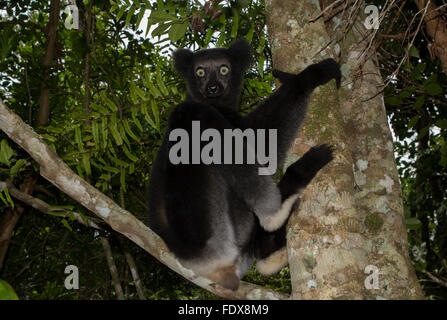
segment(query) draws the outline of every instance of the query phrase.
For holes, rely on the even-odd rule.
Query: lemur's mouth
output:
[[[220,97],[221,95],[222,97],[223,92],[218,92],[216,93],[207,93],[206,96],[208,99],[215,99]]]

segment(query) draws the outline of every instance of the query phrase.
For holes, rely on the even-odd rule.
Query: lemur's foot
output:
[[[278,185],[280,189],[283,201],[292,195],[299,193],[304,188],[305,188],[320,170],[333,159],[333,147],[324,144],[313,148],[312,148],[299,159],[287,168],[286,172]]]
[[[287,170],[291,170],[303,183],[309,183],[316,174],[320,170],[333,159],[333,147],[326,144],[315,147],[313,147],[307,152],[298,160],[287,168]]]

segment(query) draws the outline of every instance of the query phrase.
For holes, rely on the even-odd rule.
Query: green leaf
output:
[[[437,126],[443,129],[447,129],[447,119],[440,119],[436,121],[435,124]]]
[[[127,7],[124,5],[123,5],[118,12],[116,16],[117,21],[120,20],[125,11]]]
[[[89,153],[83,153],[82,156],[82,160],[83,166],[87,175],[90,176],[91,176],[91,170],[90,163],[89,159],[90,157]]]
[[[110,155],[110,158],[116,165],[126,167],[129,165],[128,163],[122,160],[117,158]]]
[[[136,115],[132,115],[132,118],[135,124],[140,131],[143,132],[143,128],[141,123],[138,119]]]
[[[109,129],[115,141],[118,146],[122,145],[123,141],[121,136],[116,126],[116,120],[114,121],[112,121],[113,117],[111,117],[111,122],[112,122],[109,127]]]
[[[130,145],[130,141],[128,139],[124,128],[121,121],[120,123],[119,121],[118,126],[118,128],[120,135],[125,143],[128,145]]]
[[[149,124],[151,126],[158,131],[158,128],[154,122],[151,118],[147,111],[148,110],[144,110],[144,117],[145,119]]]
[[[246,38],[249,43],[251,43],[253,37],[254,31],[254,23],[251,23],[251,26],[245,38]]]
[[[419,229],[421,226],[421,221],[418,219],[414,217],[410,217],[412,218],[406,218],[406,221],[405,219],[407,229],[416,230],[414,229]]]
[[[177,19],[176,17],[169,14],[160,9],[158,10],[151,10],[151,14],[149,18],[149,20],[151,23],[152,24],[175,20]]]
[[[23,166],[27,163],[26,160],[22,159],[18,159],[15,164],[12,166],[10,170],[10,174],[11,176],[15,176],[18,172],[20,172]]]
[[[139,101],[137,97],[136,91],[135,88],[136,87],[134,83],[135,82],[130,82],[129,91],[131,100],[133,104],[137,104]]]
[[[0,279],[0,300],[19,300],[19,299],[13,288],[5,281]]]
[[[417,123],[420,117],[421,116],[417,115],[413,117],[412,117],[409,122],[408,125],[409,128],[413,128]]]
[[[103,101],[104,101],[111,111],[116,112],[118,109],[114,102],[107,97],[107,94],[105,90],[101,91],[100,95]]]
[[[259,42],[258,49],[257,47],[257,52],[258,54],[262,54],[264,52],[265,48],[265,43],[266,41],[264,37],[262,37]]]
[[[126,192],[125,174],[126,173],[124,168],[121,169],[120,178],[120,182],[124,192]]]
[[[136,9],[136,6],[132,6],[132,7],[128,13],[126,17],[125,24],[127,27],[130,23],[130,21],[132,17],[133,16]]]
[[[423,105],[425,100],[425,96],[423,95],[418,97],[413,105],[413,108],[416,110],[420,110],[420,109]]]
[[[222,32],[221,33],[216,43],[216,47],[222,47],[226,38],[225,32],[224,31]]]
[[[157,84],[161,91],[164,96],[165,96],[169,95],[169,91],[167,89],[165,85],[161,75],[160,68],[157,68],[156,76],[156,80]]]
[[[261,55],[258,60],[258,71],[262,78],[263,75],[264,65],[265,58],[264,57],[264,56]]]
[[[2,190],[0,190],[0,198],[3,202],[5,205],[9,206],[9,203],[8,202],[3,195],[3,190],[6,190],[4,189]]]
[[[104,115],[110,114],[109,113],[109,112],[104,106],[93,103],[90,104],[90,105],[92,108],[94,110]]]
[[[3,190],[6,196],[6,198],[8,202],[11,206],[13,209],[14,207],[14,202],[11,197],[7,188],[3,189]]]
[[[46,140],[50,142],[56,142],[58,139],[55,137],[51,135],[45,133],[40,135]]]
[[[386,103],[392,106],[394,106],[399,105],[403,103],[402,98],[398,96],[388,96],[385,100]]]
[[[102,141],[102,148],[106,148],[108,144],[108,137],[107,122],[107,118],[102,118],[101,121],[101,127]]]
[[[205,48],[207,48],[214,32],[215,31],[211,28],[209,28],[206,34],[203,46]]]
[[[153,100],[149,103],[151,104],[151,108],[153,116],[154,117],[157,128],[161,127],[160,126],[159,109],[157,104],[156,101]]]
[[[74,206],[72,205],[51,205],[50,208],[50,210],[55,211],[59,211],[74,210]]]
[[[165,32],[171,25],[171,23],[162,23],[164,24],[159,24],[159,26],[152,31],[151,36],[154,37],[159,36],[165,33]]]
[[[235,38],[237,35],[239,20],[239,14],[237,13],[235,13],[233,17],[233,23],[231,33],[231,38]]]
[[[427,126],[426,126],[420,129],[418,133],[418,139],[420,139],[424,138],[426,134],[428,134],[430,127],[430,125],[429,125]]]
[[[155,86],[151,81],[149,84],[149,90],[154,98],[160,97],[161,95],[160,91]]]
[[[99,135],[99,131],[97,122],[93,120],[91,123],[92,129],[92,134],[94,142],[96,147],[98,147],[100,146]]]
[[[123,119],[123,123],[126,133],[136,141],[140,141],[139,137],[132,131],[128,122],[127,119]]]
[[[142,89],[135,85],[132,87],[134,88],[134,92],[140,97],[142,101],[146,101],[148,99],[147,96],[146,92],[142,90]]]
[[[168,34],[170,39],[172,42],[176,42],[184,36],[186,32],[186,30],[188,26],[188,22],[185,22],[181,23],[174,23],[169,30]]]
[[[131,161],[135,162],[139,160],[136,156],[132,154],[126,146],[127,145],[123,145],[123,150],[126,155]]]
[[[65,220],[67,219],[62,219],[61,222],[68,230],[73,231],[71,227],[67,221]]]
[[[433,95],[438,95],[442,93],[443,93],[442,87],[436,82],[431,82],[426,85],[424,83],[424,89],[428,94]]]
[[[104,168],[103,166],[104,170],[111,172],[115,174],[120,172],[121,171],[117,168],[109,166],[104,166]]]
[[[4,139],[1,141],[0,148],[0,162],[9,167],[10,165],[10,159],[14,154],[14,152],[9,146],[6,139]]]
[[[413,57],[420,58],[419,52],[417,48],[415,46],[411,46],[410,51],[409,49],[409,53],[410,57]]]
[[[81,130],[79,126],[75,128],[75,141],[78,146],[78,147],[80,151],[84,151],[84,145],[82,141],[81,134]]]

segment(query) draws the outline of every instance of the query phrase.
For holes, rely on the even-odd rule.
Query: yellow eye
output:
[[[196,75],[199,77],[204,77],[205,75],[205,70],[202,68],[198,68],[196,71]]]
[[[227,75],[229,72],[229,68],[227,66],[223,65],[221,66],[219,71],[221,75]]]

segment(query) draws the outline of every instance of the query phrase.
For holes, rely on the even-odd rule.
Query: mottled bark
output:
[[[161,262],[187,279],[201,287],[222,297],[232,299],[288,299],[286,295],[255,285],[241,282],[239,289],[235,291],[228,290],[203,277],[196,275],[193,271],[182,266],[172,253],[168,249],[160,237],[130,213],[120,207],[111,199],[100,192],[73,172],[44,141],[37,133],[18,116],[9,110],[0,99],[0,127],[11,139],[22,147],[40,166],[40,174],[62,191],[106,222],[116,231],[124,235],[152,255]]]
[[[340,55],[344,79],[342,88],[337,92],[333,82],[314,91],[306,121],[290,152],[293,160],[316,144],[329,143],[336,147],[335,160],[320,173],[304,191],[299,209],[291,216],[287,235],[293,299],[393,299],[424,298],[409,258],[400,186],[393,153],[392,137],[388,126],[382,95],[377,93],[383,82],[373,62],[369,60],[362,66],[357,65],[363,61],[361,54],[369,42],[362,41],[363,23],[360,17],[351,17],[358,20],[355,28],[343,37],[344,41],[337,49]],[[272,47],[274,67],[284,71],[297,73],[307,65],[335,55],[334,44],[327,46],[329,38],[328,32],[339,32],[333,25],[325,25],[322,19],[309,22],[321,12],[317,1],[277,1],[266,1],[268,31]],[[369,274],[364,273],[367,266],[376,266],[379,273],[378,289],[368,289],[365,283]],[[344,20],[337,25],[344,25]]]

